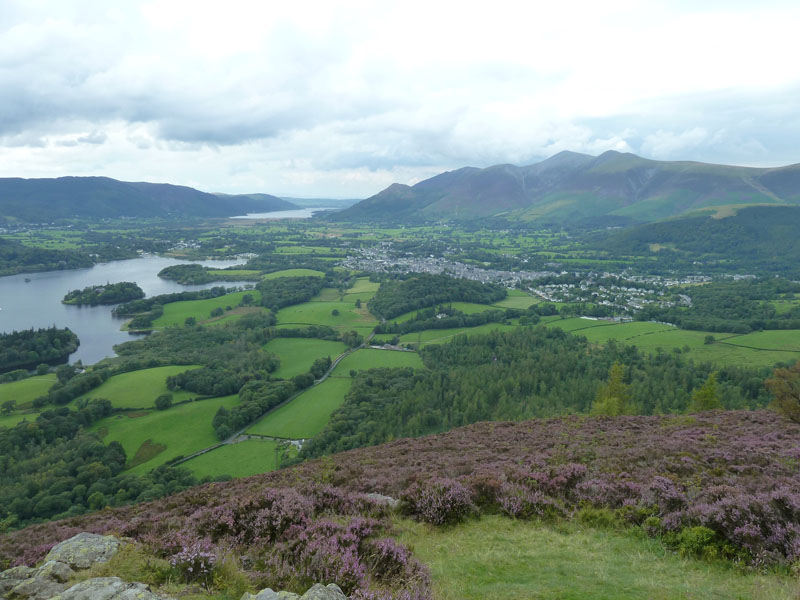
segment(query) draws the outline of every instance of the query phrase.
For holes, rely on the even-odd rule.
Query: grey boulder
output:
[[[46,557],[45,561],[58,561],[66,564],[75,569],[89,569],[93,564],[106,562],[116,554],[122,544],[120,540],[112,536],[104,536],[83,532],[54,546]]]
[[[54,596],[51,600],[164,600],[168,597],[160,596],[151,591],[148,586],[142,583],[128,583],[117,577],[100,577],[86,580],[75,585],[64,591],[60,595]]]
[[[347,598],[337,584],[329,584],[325,586],[319,583],[315,583],[301,598],[301,600],[347,600]]]

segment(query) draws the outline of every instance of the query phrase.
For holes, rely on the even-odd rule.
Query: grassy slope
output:
[[[220,308],[224,310],[227,306],[236,307],[245,294],[250,294],[257,306],[260,299],[260,293],[256,290],[250,290],[245,292],[237,292],[214,298],[174,302],[164,305],[164,314],[153,322],[153,328],[161,328],[173,325],[182,326],[188,317],[193,317],[199,322],[209,319],[211,311],[216,308]]]
[[[265,345],[265,349],[277,355],[282,360],[279,369],[272,374],[274,377],[287,379],[308,371],[315,359],[329,356],[334,359],[346,350],[347,346],[341,342],[308,338],[275,338]]]
[[[297,269],[288,269],[269,273],[263,276],[263,279],[274,279],[282,277],[316,276],[324,276],[324,273],[319,271],[310,269],[299,268]]]
[[[454,336],[462,334],[472,335],[475,334],[484,334],[494,330],[503,331],[514,329],[515,325],[507,325],[499,323],[490,323],[470,328],[459,328],[432,330],[411,333],[400,336],[400,343],[405,344],[417,344],[421,346],[434,343],[444,343],[450,341]],[[383,334],[380,339],[391,339],[394,334]]]
[[[351,384],[351,378],[335,378],[331,377],[322,383],[309,389],[286,405],[271,413],[247,431],[250,433],[290,439],[298,439],[312,437],[321,431],[328,421],[332,412],[342,404]]]
[[[571,600],[595,599],[626,600],[650,599],[654,600],[746,598],[770,600],[797,598],[798,584],[789,577],[767,576],[740,572],[726,566],[681,558],[669,552],[656,540],[639,538],[627,533],[569,526],[559,529],[541,523],[516,521],[497,516],[489,516],[449,529],[435,529],[408,521],[401,521],[402,541],[413,546],[416,556],[431,567],[436,598],[443,600],[513,599],[524,598]]]
[[[171,393],[173,397],[173,403],[178,403],[198,396],[198,394],[181,390],[177,391],[170,391],[166,386],[166,377],[200,367],[189,365],[159,367],[140,370],[113,376],[97,388],[88,392],[72,402],[70,406],[74,407],[78,400],[85,398],[105,398],[111,401],[114,408],[150,408],[158,396],[165,393]]]
[[[354,303],[335,301],[311,301],[281,309],[277,315],[279,324],[289,323],[326,325],[342,330],[358,330],[363,336],[367,333],[377,324],[377,320],[368,313],[365,307],[361,309],[356,309]],[[334,309],[340,311],[338,316],[331,315]]]
[[[369,349],[361,349],[343,359],[336,368],[333,374],[338,377],[348,376],[350,370],[353,369],[359,371],[373,368],[388,367],[407,367],[422,368],[423,366],[419,355],[413,352],[405,352],[385,350]]]
[[[220,406],[231,407],[238,403],[238,396],[234,395],[221,398],[196,402],[173,407],[165,411],[154,411],[147,413],[130,413],[112,416],[95,423],[91,428],[104,434],[104,442],[119,441],[125,449],[129,462],[134,460],[137,452],[147,442],[164,446],[164,450],[156,454],[146,461],[130,469],[133,474],[142,474],[180,455],[188,455],[218,442],[211,424],[214,415]]]
[[[196,477],[201,478],[208,476],[214,477],[224,474],[236,477],[243,477],[275,470],[277,466],[276,453],[279,443],[269,440],[252,440],[226,445],[192,459],[181,465],[193,472]]]

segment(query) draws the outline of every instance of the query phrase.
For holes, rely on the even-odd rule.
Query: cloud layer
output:
[[[710,3],[609,1],[557,3],[557,7],[528,2],[280,3],[234,0],[227,3],[179,0],[101,3],[91,1],[37,2],[3,2],[0,10],[0,176],[106,175],[128,180],[169,181],[217,191],[261,191],[302,196],[366,197],[396,180],[409,184],[451,167],[535,162],[563,149],[596,153],[612,148],[653,157],[768,166],[798,161],[800,71],[794,26],[800,16],[796,3]]]

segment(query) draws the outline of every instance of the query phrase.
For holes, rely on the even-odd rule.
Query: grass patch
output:
[[[262,279],[274,279],[282,277],[289,277],[314,276],[321,277],[325,274],[316,270],[301,268],[297,269],[288,269],[265,274]]]
[[[458,335],[465,334],[471,335],[478,334],[484,334],[494,331],[509,331],[514,329],[517,325],[508,325],[500,323],[489,323],[480,326],[469,328],[456,328],[432,330],[427,330],[405,334],[399,338],[401,344],[416,344],[419,348],[429,344],[444,343],[449,341],[454,337]],[[386,334],[382,336],[385,339],[390,339],[392,335]]]
[[[742,598],[770,600],[797,598],[798,583],[790,577],[742,573],[728,566],[681,558],[667,550],[656,540],[636,536],[632,533],[583,528],[571,523],[560,529],[538,523],[515,521],[497,516],[488,516],[448,529],[438,529],[408,521],[400,521],[401,541],[413,547],[415,556],[430,566],[434,584],[434,597],[443,600],[501,599],[582,600],[587,598],[615,600],[722,599]]]
[[[271,375],[275,377],[286,379],[308,371],[315,359],[329,356],[334,359],[346,350],[347,346],[341,342],[308,338],[274,338],[263,347],[278,356],[281,361],[280,368]]]
[[[180,366],[171,366],[159,367],[134,371],[113,376],[98,387],[90,391],[71,402],[70,406],[74,407],[80,399],[93,398],[105,398],[111,401],[113,407],[126,409],[137,408],[152,408],[155,400],[161,394],[169,393],[173,394],[173,404],[197,397],[196,393],[182,390],[170,391],[166,386],[167,377],[201,367],[194,365],[182,365]]]
[[[489,306],[491,305],[463,302],[446,302],[441,305],[452,305],[453,308],[462,312],[465,314],[473,314],[491,310],[496,307]],[[418,314],[419,310],[415,310],[403,314],[395,318],[387,320],[390,322],[394,322],[401,323],[412,319]]]
[[[349,377],[349,370],[360,371],[375,368],[390,367],[403,367],[424,368],[418,353],[412,352],[371,349],[358,350],[344,358],[337,366],[332,375],[336,377]]]
[[[263,440],[251,439],[245,441],[226,445],[182,463],[181,467],[188,468],[199,479],[206,477],[217,477],[221,475],[229,475],[233,477],[243,477],[272,471],[277,469],[277,455],[280,443],[272,440]]]
[[[493,306],[503,308],[526,309],[533,305],[541,302],[541,298],[534,297],[520,290],[514,289],[508,290],[508,295],[505,299],[495,303]]]
[[[152,443],[152,440],[148,439],[140,446],[133,458],[129,459],[128,465],[129,469],[138,465],[145,463],[167,449],[165,445]]]
[[[310,438],[320,432],[327,423],[333,411],[342,404],[352,382],[350,378],[335,378],[331,377],[304,392],[289,403],[268,415],[248,430],[249,433],[292,439]]]
[[[227,306],[237,307],[246,293],[253,297],[253,304],[257,305],[260,300],[260,293],[256,289],[223,295],[219,297],[200,300],[191,300],[168,303],[164,305],[164,314],[153,321],[152,328],[162,328],[170,326],[183,326],[187,318],[192,317],[198,322],[202,322],[211,318],[210,314],[213,309],[221,307],[224,311]]]
[[[19,381],[9,382],[0,384],[0,403],[9,400],[16,400],[18,407],[23,407],[30,404],[36,398],[47,394],[48,391],[57,381],[55,374],[46,374],[48,375],[30,377]]]
[[[278,323],[283,324],[288,323],[325,325],[342,330],[371,330],[378,322],[365,308],[357,309],[353,303],[336,301],[311,301],[282,309],[277,313]],[[338,311],[338,315],[334,315],[332,311]]]
[[[195,402],[173,407],[167,410],[144,413],[139,418],[130,418],[123,413],[100,420],[91,426],[91,430],[105,433],[103,442],[117,441],[121,443],[131,461],[144,445],[146,453],[146,446],[157,445],[165,446],[166,450],[160,452],[145,462],[131,467],[130,472],[137,474],[142,474],[174,458],[191,454],[218,442],[211,424],[214,415],[220,406],[229,408],[239,403],[237,394],[226,397]]]

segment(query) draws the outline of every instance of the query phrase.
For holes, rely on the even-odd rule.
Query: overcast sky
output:
[[[190,185],[208,191],[259,192],[306,197],[366,197],[397,181],[410,184],[447,169],[503,163],[530,164],[564,149],[595,154],[614,149],[665,160],[684,159],[767,167],[800,162],[800,2],[751,1],[641,2],[618,0],[575,2],[436,2],[301,2],[167,0],[154,2],[46,0],[0,1],[0,176],[42,177],[92,175]]]

